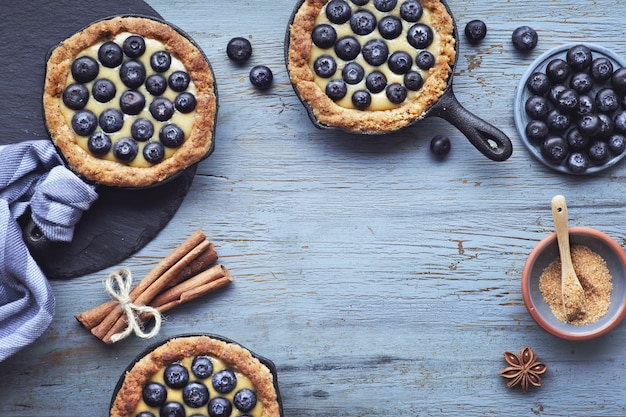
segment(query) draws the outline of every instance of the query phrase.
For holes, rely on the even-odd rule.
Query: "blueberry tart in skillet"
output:
[[[214,146],[213,136],[217,109],[217,92],[212,69],[204,54],[188,35],[171,25],[157,19],[137,16],[116,16],[95,22],[62,42],[52,50],[47,59],[43,101],[45,122],[51,138],[70,169],[86,180],[98,184],[117,187],[140,188],[157,185],[195,164],[210,154]]]
[[[110,413],[111,417],[199,416],[212,417],[282,417],[282,407],[273,363],[254,354],[242,346],[228,339],[214,335],[183,335],[168,340],[151,348],[129,367],[120,379],[113,396]]]
[[[424,114],[441,96],[447,87],[455,60],[454,22],[445,5],[439,0],[301,0],[294,12],[288,32],[287,68],[293,87],[318,126],[336,127],[356,133],[386,133],[402,128],[422,118]]]

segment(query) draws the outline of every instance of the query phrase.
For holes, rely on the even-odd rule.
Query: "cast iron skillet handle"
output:
[[[509,138],[500,130],[470,112],[460,104],[452,91],[451,84],[448,89],[430,109],[431,114],[444,119],[459,129],[480,152],[490,159],[496,161],[504,161],[510,157],[512,153],[512,144]]]

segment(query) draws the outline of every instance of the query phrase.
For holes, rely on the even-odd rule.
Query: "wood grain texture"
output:
[[[162,17],[188,31],[208,55],[216,75],[220,98],[216,151],[199,166],[193,185],[177,213],[156,239],[118,266],[128,266],[138,279],[197,227],[203,228],[234,277],[232,286],[169,312],[158,339],[189,332],[213,332],[235,340],[276,363],[286,416],[500,416],[620,416],[626,414],[623,383],[626,378],[625,324],[598,340],[583,343],[559,340],[540,329],[527,312],[521,299],[520,276],[526,257],[537,242],[553,230],[549,200],[558,193],[567,196],[570,225],[595,227],[626,244],[624,194],[626,167],[624,163],[600,174],[582,178],[557,174],[535,161],[523,147],[514,128],[512,102],[520,77],[534,59],[550,48],[572,42],[594,42],[626,55],[622,17],[626,11],[622,0],[576,0],[523,2],[449,1],[460,30],[472,18],[487,22],[488,36],[479,46],[469,46],[463,37],[453,85],[458,98],[470,111],[498,126],[513,139],[514,154],[507,162],[493,162],[484,157],[454,128],[440,119],[429,119],[403,131],[385,136],[363,137],[314,128],[292,90],[283,63],[283,38],[292,7],[292,0],[260,1],[148,0]],[[79,409],[104,417],[117,379],[134,356],[152,342],[134,338],[106,347],[80,327],[72,316],[107,300],[102,281],[116,267],[67,282],[52,282],[58,304],[54,323],[41,340],[0,365],[0,416],[69,416]],[[503,351],[518,351],[527,344],[548,367],[543,386],[524,395],[520,390],[509,390],[498,373],[505,365]],[[537,50],[525,55],[514,51],[510,41],[511,31],[523,23],[535,27],[540,35]],[[255,47],[251,62],[241,67],[229,62],[224,51],[229,38],[246,35]],[[275,86],[265,94],[254,90],[246,79],[250,66],[265,63],[274,70]],[[432,157],[428,148],[431,137],[439,133],[452,137],[452,152],[443,162]]]

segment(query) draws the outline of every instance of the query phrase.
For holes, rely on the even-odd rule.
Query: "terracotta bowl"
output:
[[[579,325],[563,322],[556,317],[543,297],[539,288],[539,281],[543,271],[552,261],[560,256],[555,232],[540,241],[530,254],[524,266],[522,274],[522,295],[526,308],[535,321],[545,330],[553,335],[563,339],[578,341],[593,339],[609,332],[619,325],[626,314],[626,252],[614,239],[600,231],[586,227],[570,227],[570,245],[585,245],[604,259],[612,277],[613,288],[611,294],[609,308],[605,316],[590,324]]]

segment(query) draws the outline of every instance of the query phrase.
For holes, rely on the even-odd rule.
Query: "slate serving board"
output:
[[[35,139],[49,140],[43,117],[42,98],[46,55],[55,45],[96,20],[118,14],[134,14],[161,18],[157,12],[141,0],[58,0],[51,2],[47,0],[34,0],[25,2],[10,2],[0,5],[3,22],[0,26],[0,58],[3,62],[0,68],[0,145]],[[102,187],[98,188],[99,198],[89,211],[84,214],[76,228],[72,243],[53,243],[40,250],[32,250],[33,255],[49,279],[69,279],[101,270],[118,263],[128,257],[146,244],[163,229],[181,204],[192,182],[196,168],[192,167],[176,178],[158,187],[140,190],[124,190]]]

